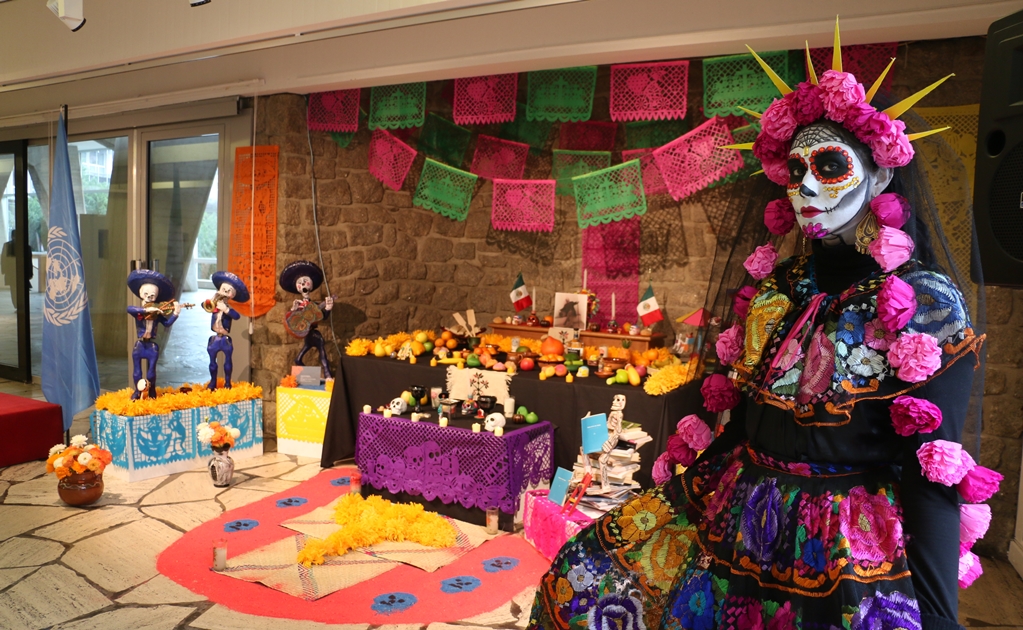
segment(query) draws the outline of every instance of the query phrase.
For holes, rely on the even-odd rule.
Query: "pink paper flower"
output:
[[[888,360],[891,366],[897,368],[897,377],[903,381],[913,383],[922,382],[931,376],[941,365],[941,351],[933,337],[925,333],[909,333],[900,335],[888,350]]]
[[[846,110],[846,116],[843,126],[854,133],[861,141],[868,142],[871,137],[869,130],[869,126],[872,119],[877,113],[876,109],[868,103],[862,102],[854,105]]]
[[[916,312],[917,304],[914,288],[894,274],[885,279],[877,296],[877,310],[878,318],[886,330],[893,332],[901,330],[909,323]]]
[[[978,465],[971,469],[957,486],[957,490],[964,500],[970,503],[979,503],[987,500],[997,492],[1003,477],[1000,473],[983,466]]]
[[[852,109],[859,104],[865,102],[865,92],[863,87],[852,74],[834,70],[826,70],[819,80],[819,86],[823,93],[823,105],[826,117],[836,122],[843,123]]]
[[[890,272],[910,259],[915,246],[911,237],[906,233],[898,229],[885,226],[881,226],[877,237],[869,246],[869,252],[885,272]]]
[[[655,461],[652,468],[652,477],[656,485],[660,485],[670,480],[674,473],[674,463],[670,461],[670,454],[664,451]]]
[[[968,547],[972,545],[986,534],[990,525],[992,515],[990,506],[986,504],[965,504],[960,506],[960,542]]]
[[[706,378],[701,386],[701,393],[704,398],[704,406],[710,413],[717,413],[734,408],[739,403],[739,393],[732,381],[722,374],[712,374]]]
[[[899,229],[906,223],[910,215],[910,204],[904,197],[896,193],[882,193],[870,201],[871,211],[877,220],[879,225]]]
[[[764,222],[768,229],[772,234],[781,235],[787,234],[792,228],[796,221],[795,211],[790,200],[786,198],[773,200],[767,204],[765,209]]]
[[[757,288],[747,285],[739,289],[735,294],[733,298],[733,312],[740,318],[745,320],[747,316],[750,302],[757,292]]]
[[[939,427],[942,421],[942,412],[938,407],[929,401],[906,395],[902,395],[894,399],[889,409],[896,433],[903,436],[909,436],[915,433],[930,433]]]
[[[798,126],[805,126],[824,116],[823,93],[819,86],[806,82],[799,84],[795,90],[784,98],[792,100],[792,113]]]
[[[887,497],[870,493],[862,486],[855,486],[839,505],[840,530],[848,541],[853,558],[881,562],[894,559],[897,550],[902,541],[902,528],[897,509],[889,502]]]
[[[807,238],[823,238],[828,235],[828,231],[819,223],[808,223],[803,226],[803,235]]]
[[[755,157],[763,161],[765,158],[775,158],[784,160],[787,166],[787,160],[790,150],[790,141],[776,138],[766,133],[761,132],[754,141],[753,152]]]
[[[775,99],[763,114],[760,120],[763,132],[778,140],[787,142],[791,140],[797,126],[792,109],[792,100],[784,98]]]
[[[778,254],[773,245],[769,243],[765,245],[757,247],[751,255],[746,260],[743,264],[752,277],[758,280],[764,279],[771,273],[778,258]]]
[[[915,151],[910,141],[903,131],[876,139],[870,143],[875,162],[882,168],[898,168],[909,164],[914,156]]]
[[[895,340],[897,335],[893,332],[886,330],[880,319],[876,318],[868,321],[864,326],[864,340],[868,347],[877,350],[886,351]]]
[[[687,444],[682,436],[676,434],[669,437],[667,441],[667,453],[671,461],[686,467],[691,466],[697,457],[697,453]]]
[[[703,451],[711,444],[713,437],[710,429],[704,421],[694,414],[690,414],[681,419],[677,424],[677,435],[681,436],[691,449],[697,451]]]
[[[790,176],[786,157],[772,158],[761,158],[761,163],[766,175],[770,181],[776,184],[784,186],[789,182]]]
[[[964,589],[969,587],[983,572],[980,560],[974,553],[968,551],[960,557],[959,561],[958,578],[958,583],[959,587]]]
[[[733,363],[741,357],[744,349],[745,331],[742,325],[736,324],[731,327],[720,334],[715,344],[717,355],[722,364],[729,365]]]
[[[944,440],[936,440],[922,444],[916,453],[924,475],[929,481],[949,486],[957,485],[976,464],[968,452],[963,450],[961,444]]]

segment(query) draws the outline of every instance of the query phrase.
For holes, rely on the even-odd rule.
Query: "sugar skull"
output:
[[[484,428],[489,432],[493,432],[496,428],[501,427],[503,428],[506,424],[506,417],[501,413],[495,412],[486,416]]]
[[[611,408],[612,411],[623,411],[626,405],[626,395],[618,394],[613,397]]]
[[[408,410],[408,406],[406,401],[400,397],[397,397],[390,402],[389,407],[390,411],[395,415],[402,415]]]

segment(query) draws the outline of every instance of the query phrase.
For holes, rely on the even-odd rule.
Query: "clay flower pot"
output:
[[[82,473],[72,473],[68,476],[58,480],[58,494],[62,501],[71,506],[85,506],[94,503],[101,497],[104,490],[104,485],[102,474],[98,475],[90,470]]]

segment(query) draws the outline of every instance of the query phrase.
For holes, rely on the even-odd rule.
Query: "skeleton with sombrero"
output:
[[[127,278],[127,284],[133,293],[143,301],[143,306],[127,306],[127,313],[136,320],[137,340],[132,351],[133,367],[133,383],[138,384],[143,379],[142,360],[146,360],[147,366],[144,385],[133,387],[132,400],[137,400],[144,390],[148,389],[148,397],[156,397],[156,367],[159,357],[159,347],[155,340],[158,325],[162,324],[169,329],[177,319],[182,307],[174,298],[175,290],[173,285],[165,276],[153,270],[142,269],[132,271]]]
[[[301,295],[301,299],[294,299],[292,309],[286,316],[286,328],[292,335],[304,339],[303,348],[296,357],[294,365],[303,366],[303,359],[310,349],[314,348],[318,350],[321,366],[325,377],[332,378],[333,374],[327,359],[323,337],[317,328],[317,322],[323,319],[323,315],[333,309],[333,298],[329,295],[319,305],[308,296],[323,283],[323,273],[317,265],[309,261],[302,260],[293,262],[286,266],[280,275],[280,287],[288,292]]]
[[[217,355],[222,352],[224,356],[225,388],[232,389],[233,346],[230,334],[232,321],[240,319],[240,314],[228,305],[228,299],[243,303],[249,300],[249,292],[243,281],[236,275],[227,271],[217,271],[212,276],[212,280],[217,289],[216,294],[210,299],[203,301],[202,308],[211,314],[211,329],[215,334],[209,337],[207,348],[210,360],[209,369],[211,378],[207,388],[214,391],[218,385],[218,372]]]

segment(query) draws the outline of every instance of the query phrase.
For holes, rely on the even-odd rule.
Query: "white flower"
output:
[[[89,452],[84,452],[78,455],[77,461],[80,465],[85,466],[94,458]]]
[[[849,371],[861,376],[868,377],[874,376],[883,373],[885,369],[885,358],[867,346],[863,345],[854,348],[846,361]]]
[[[199,429],[197,433],[197,436],[200,442],[206,443],[210,443],[216,434],[214,430],[208,427],[208,425],[204,427]]]
[[[68,467],[72,465],[73,460],[70,456],[59,459],[56,463],[55,461],[55,466],[60,467]]]
[[[49,456],[55,455],[65,450],[66,446],[63,444],[55,444],[49,451]]]
[[[79,434],[72,437],[71,440],[71,445],[80,448],[84,448],[88,443],[88,438],[84,435]]]
[[[232,438],[237,439],[240,437],[241,433],[239,429],[235,428],[230,428],[229,432]]]

